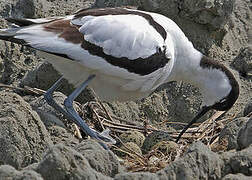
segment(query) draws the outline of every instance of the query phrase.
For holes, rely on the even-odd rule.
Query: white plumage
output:
[[[94,17],[90,16],[81,18],[78,24],[82,24],[79,31],[84,34],[84,37],[88,42],[93,43],[103,48],[105,53],[119,58],[122,57],[126,57],[129,59],[133,60],[140,57],[145,58],[149,57],[151,55],[156,53],[157,47],[161,47],[164,45],[164,41],[161,36],[153,27],[149,25],[148,21],[142,17],[137,15],[119,15],[115,16],[111,15],[104,16]],[[75,24],[76,20],[72,21],[72,23]]]

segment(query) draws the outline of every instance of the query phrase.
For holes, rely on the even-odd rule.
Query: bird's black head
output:
[[[212,60],[209,58],[205,56],[201,59],[200,67],[207,68],[217,69],[221,70],[226,76],[228,80],[231,87],[231,89],[227,96],[222,98],[213,105],[210,107],[213,109],[221,111],[226,111],[230,109],[236,101],[239,95],[239,85],[233,74],[227,69],[224,65]]]

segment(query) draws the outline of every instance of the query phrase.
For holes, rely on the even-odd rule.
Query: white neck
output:
[[[199,88],[201,93],[203,97],[203,101],[202,106],[210,106],[218,102],[222,99],[228,95],[231,90],[231,86],[228,78],[226,74],[220,69],[214,68],[210,68],[202,67],[200,64],[203,57],[202,53],[195,49],[190,41],[186,39],[178,45],[175,45],[175,59],[173,69],[170,76],[169,80],[182,81],[187,82]]]

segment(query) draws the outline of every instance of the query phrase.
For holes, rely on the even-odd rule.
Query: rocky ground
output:
[[[97,101],[92,91],[88,90],[81,94],[75,106],[82,117],[98,130],[102,130],[103,126],[110,128],[114,135],[119,137],[116,146],[111,147],[111,151],[106,151],[96,142],[87,138],[81,139],[76,128],[46,103],[41,92],[34,88],[45,90],[49,88],[60,76],[51,65],[44,63],[34,50],[0,40],[0,179],[164,179],[249,179],[252,175],[252,82],[252,51],[252,2],[248,0],[145,0],[99,0],[95,2],[91,0],[8,0],[0,2],[0,28],[8,27],[3,18],[12,16],[32,18],[70,14],[80,8],[134,5],[143,10],[158,12],[171,18],[180,26],[198,50],[230,67],[240,84],[241,92],[238,101],[232,109],[215,121],[208,125],[209,119],[216,112],[212,112],[201,119],[206,121],[190,131],[201,130],[202,134],[189,134],[178,144],[173,142],[176,132],[175,128],[179,128],[178,123],[171,127],[169,122],[188,122],[198,110],[200,105],[200,95],[197,89],[181,82],[165,84],[147,98],[139,101],[123,103],[117,102],[103,104],[114,120],[113,125],[102,107]],[[57,102],[62,104],[66,95],[74,89],[66,81],[62,88],[54,96]],[[105,119],[103,124],[96,120]],[[125,124],[131,125],[129,129]]]

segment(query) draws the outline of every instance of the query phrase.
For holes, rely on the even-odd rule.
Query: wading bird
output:
[[[202,108],[196,116],[183,130],[178,137],[177,141],[187,129],[202,116],[211,109],[224,111],[230,109],[238,98],[239,92],[239,86],[233,75],[226,67],[207,57],[193,47],[193,45],[178,26],[171,19],[159,14],[131,9],[123,8],[106,8],[102,9],[83,9],[70,16],[35,19],[29,19],[7,18],[8,21],[14,24],[12,28],[0,30],[0,39],[13,42],[39,50],[40,54],[60,72],[62,76],[45,94],[45,98],[49,104],[62,113],[70,120],[76,123],[85,133],[93,138],[98,139],[105,148],[107,148],[104,142],[113,142],[109,135],[93,131],[80,117],[74,109],[72,104],[74,99],[89,85],[94,90],[101,100],[108,101],[124,101],[133,100],[146,97],[162,84],[171,81],[183,81],[188,82],[200,89],[203,97],[203,101]],[[53,99],[52,94],[61,84],[63,77],[76,87],[73,93],[68,96],[64,103],[65,110],[57,104]]]

